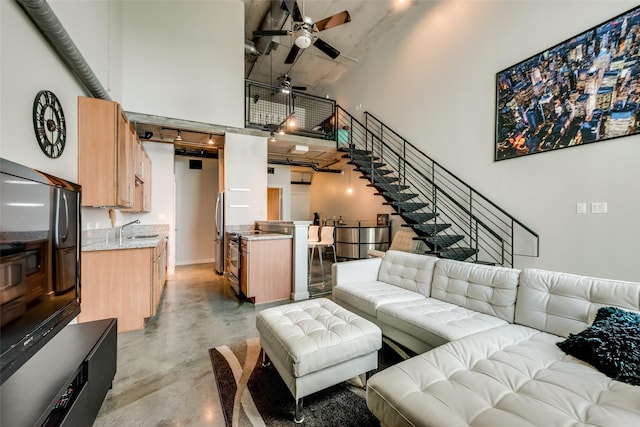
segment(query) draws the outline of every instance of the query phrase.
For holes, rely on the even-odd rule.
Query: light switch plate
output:
[[[576,204],[576,213],[579,214],[586,214],[587,212],[587,203],[585,202],[580,202]]]
[[[607,202],[592,202],[591,205],[591,213],[596,214],[606,214],[608,211],[608,207]]]

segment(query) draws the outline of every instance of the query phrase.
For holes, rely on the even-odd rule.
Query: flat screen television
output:
[[[1,384],[80,313],[80,265],[81,187],[76,184],[4,159],[0,158],[0,370]]]

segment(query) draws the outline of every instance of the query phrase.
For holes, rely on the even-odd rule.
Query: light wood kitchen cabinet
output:
[[[157,247],[93,251],[82,252],[81,295],[81,310],[79,321],[84,322],[113,317],[118,318],[118,333],[145,328],[145,318],[154,316],[163,291],[166,274],[166,238]]]
[[[133,212],[151,212],[151,160],[139,141],[138,137],[134,133],[135,142],[134,155],[135,171],[135,182],[133,206],[126,211]]]
[[[164,288],[166,280],[167,262],[167,241],[165,238],[154,250],[153,272],[151,301],[152,317],[156,314]]]
[[[240,287],[243,294],[255,304],[290,299],[292,290],[292,238],[263,239],[263,238],[253,239],[241,238],[241,256]]]
[[[134,147],[133,133],[126,115],[117,102],[84,97],[78,97],[78,181],[83,187],[82,206],[102,206],[128,208],[132,207],[133,203],[135,182],[134,177],[133,151]]]
[[[151,160],[145,150],[143,150],[142,168],[143,172],[142,173],[144,181],[142,192],[142,212],[151,212],[152,207],[151,202],[151,195],[152,181],[151,177],[152,165]]]

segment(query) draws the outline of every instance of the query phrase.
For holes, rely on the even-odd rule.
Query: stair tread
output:
[[[372,167],[377,169],[386,166],[386,164],[385,163],[377,162],[372,163],[370,162],[364,162],[348,161],[347,163],[349,164],[356,165],[357,168],[360,168],[370,170]]]
[[[446,234],[444,235],[437,235],[431,236],[425,239],[425,241],[433,244],[440,248],[446,248],[458,242],[463,239],[464,239],[464,235],[458,235]]]
[[[415,224],[411,227],[416,231],[428,234],[430,236],[424,236],[427,237],[432,236],[437,234],[449,228],[453,224],[443,223],[436,223],[432,224]]]
[[[440,251],[440,257],[448,259],[463,261],[472,256],[477,254],[477,249],[466,247],[457,247],[445,249]]]
[[[414,224],[420,224],[428,221],[438,216],[438,214],[431,212],[422,212],[418,213],[414,212],[403,212],[402,217],[408,222],[413,222],[408,224],[402,225],[410,227]]]
[[[407,185],[389,184],[375,183],[377,184],[367,184],[368,187],[374,187],[383,192],[400,192],[404,190],[406,190],[410,188],[411,187]]]
[[[414,211],[428,206],[428,204],[427,203],[419,202],[413,202],[391,201],[393,202],[382,203],[389,205],[396,206],[403,211]]]
[[[356,170],[364,173],[376,175],[388,175],[394,173],[394,171],[389,169],[373,168],[366,166],[364,166],[356,165]]]
[[[407,201],[412,199],[419,196],[417,195],[419,194],[411,193],[389,192],[384,191],[384,192],[375,193],[375,195],[381,195],[392,200],[399,201]]]
[[[377,183],[390,184],[398,181],[400,179],[396,177],[376,176],[377,177],[366,176],[366,175],[359,178],[363,179],[367,179],[375,185]]]
[[[373,156],[369,154],[354,154],[346,153],[342,155],[342,158],[354,160],[352,161],[365,161],[369,162],[373,161],[377,161],[381,158],[377,156]]]

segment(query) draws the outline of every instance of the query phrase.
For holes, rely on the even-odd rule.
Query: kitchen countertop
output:
[[[163,240],[167,238],[167,233],[157,233],[158,237],[148,238],[143,238],[131,239],[124,237],[121,245],[117,237],[111,237],[108,241],[105,239],[99,239],[83,242],[82,247],[82,251],[92,251],[115,250],[127,249],[150,248],[157,247]]]
[[[128,226],[124,233],[124,237],[121,245],[118,238],[119,227],[106,228],[91,230],[83,230],[82,235],[82,251],[93,251],[116,250],[127,249],[150,248],[157,247],[162,241],[168,237],[169,228],[169,224],[142,224]],[[132,236],[149,236],[152,235],[157,235],[156,237],[132,239],[126,238]]]
[[[291,239],[294,237],[288,234],[272,233],[262,233],[258,234],[242,235],[241,238],[244,239],[253,241],[256,240],[264,240],[287,239]]]

